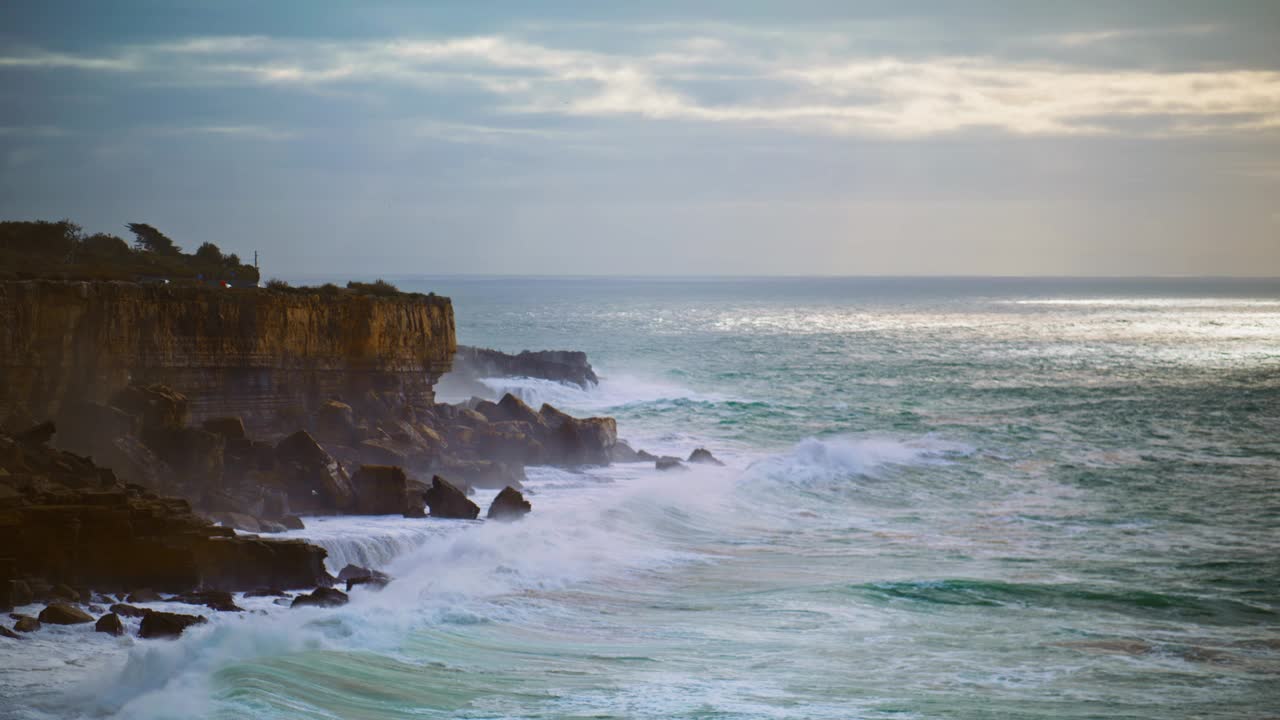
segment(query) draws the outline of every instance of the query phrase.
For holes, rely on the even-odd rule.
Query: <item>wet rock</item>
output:
[[[318,588],[311,593],[294,598],[290,607],[337,607],[347,604],[349,599],[346,593],[332,588]]]
[[[113,613],[109,613],[99,618],[95,625],[95,631],[117,636],[124,635],[124,626],[119,616]]]
[[[459,345],[454,356],[452,372],[446,378],[451,381],[475,383],[478,378],[493,377],[535,377],[575,385],[586,389],[597,384],[599,380],[592,368],[585,353],[572,351],[526,351],[513,355],[495,350]]]
[[[145,603],[162,601],[163,597],[157,592],[149,588],[143,588],[132,591],[126,598],[126,601],[130,603]]]
[[[611,450],[611,461],[615,463],[626,463],[653,462],[656,458],[643,451],[636,451],[626,442],[619,439]]]
[[[146,614],[151,611],[143,608],[139,608],[129,604],[117,603],[109,607],[110,612],[119,616],[135,618],[142,617]]]
[[[277,460],[291,470],[287,479],[290,505],[296,509],[330,512],[344,511],[351,506],[354,496],[346,471],[325,451],[318,445],[313,437],[305,431],[299,431],[280,441],[276,448]]]
[[[33,447],[40,447],[48,444],[56,432],[56,426],[54,422],[50,421],[45,421],[18,433],[14,436],[15,440],[22,445]]]
[[[276,597],[291,598],[291,594],[280,589],[274,588],[262,588],[243,593],[245,598],[269,597]]]
[[[224,527],[228,527],[237,530],[250,533],[255,533],[262,532],[262,528],[258,519],[244,513],[229,512],[211,513],[210,519],[218,523]]]
[[[139,637],[147,639],[156,638],[178,637],[189,627],[208,622],[203,616],[156,611],[148,611],[143,618],[139,630]]]
[[[306,528],[301,518],[295,515],[287,515],[282,517],[280,523],[288,530],[302,530]]]
[[[15,606],[21,606],[30,604],[34,602],[34,595],[28,583],[24,580],[10,580],[9,582],[12,604]]]
[[[50,594],[52,598],[65,601],[72,603],[78,603],[81,599],[80,593],[64,584],[59,584],[54,586]]]
[[[320,405],[316,411],[315,420],[316,434],[322,441],[344,444],[349,444],[354,441],[357,435],[357,430],[352,407],[345,403],[335,400],[328,400]]]
[[[186,425],[189,417],[188,401],[185,395],[163,385],[155,385],[145,386],[131,385],[112,396],[111,405],[139,418],[144,428],[179,429]]]
[[[679,458],[668,456],[663,456],[656,459],[655,464],[655,469],[662,471],[679,470],[686,469],[685,465],[681,462]]]
[[[403,514],[406,509],[407,478],[401,467],[388,465],[363,465],[352,477],[351,482],[355,495],[355,502],[351,512],[355,514],[374,515]]]
[[[354,586],[368,585],[378,589],[385,586],[390,580],[389,576],[382,572],[348,564],[338,575],[338,581],[345,581],[348,593]]]
[[[68,625],[94,622],[93,617],[76,607],[65,603],[52,603],[42,610],[38,618],[41,623]]]
[[[473,502],[467,498],[463,492],[440,476],[433,476],[431,488],[426,492],[424,500],[430,509],[432,517],[462,519],[475,519],[479,513],[479,507]]]
[[[612,449],[617,442],[616,421],[609,417],[575,418],[548,404],[544,404],[538,413],[550,431],[544,442],[548,458],[553,464],[574,466],[583,465],[607,465],[612,457]]]
[[[231,593],[223,590],[200,590],[185,593],[171,597],[168,601],[194,605],[201,605],[217,611],[228,612],[240,612],[244,609],[237,606]]]
[[[13,631],[6,627],[0,625],[0,637],[3,637],[16,640],[21,639],[21,637]]]
[[[499,520],[515,520],[530,512],[532,508],[530,504],[519,491],[511,487],[506,487],[496,496],[487,513],[487,518]]]
[[[704,448],[696,448],[690,455],[687,462],[691,463],[708,464],[719,466],[724,466],[724,463],[713,456],[712,453]]]
[[[39,630],[42,626],[41,622],[36,618],[26,615],[20,615],[13,618],[16,620],[14,627],[14,631],[27,633]]]

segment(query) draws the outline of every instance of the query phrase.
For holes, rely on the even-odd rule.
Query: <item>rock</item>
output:
[[[22,606],[34,603],[34,596],[28,583],[23,580],[10,580],[9,582],[12,605],[17,606]]]
[[[407,479],[403,470],[399,466],[381,465],[363,465],[351,478],[352,487],[355,493],[355,502],[351,512],[355,514],[376,515],[403,514],[407,507],[406,497]]]
[[[491,504],[487,514],[487,519],[512,520],[517,519],[530,512],[532,508],[530,504],[518,490],[508,486],[499,493]]]
[[[14,631],[26,633],[33,632],[41,629],[41,622],[32,616],[22,615],[15,618],[16,621],[14,627]]]
[[[19,433],[14,436],[15,440],[22,445],[32,447],[40,447],[48,444],[56,432],[56,426],[54,422],[50,421],[44,421]]]
[[[155,591],[149,588],[144,588],[132,591],[126,598],[126,601],[130,603],[145,603],[162,601],[163,597]]]
[[[228,612],[242,612],[243,608],[236,606],[232,593],[222,590],[200,590],[185,593],[171,597],[168,601],[194,605],[202,605],[217,611]]]
[[[287,598],[292,596],[288,593],[278,588],[262,588],[243,593],[245,598],[267,597],[282,597]]]
[[[289,607],[335,607],[347,604],[349,599],[346,593],[332,588],[318,588],[311,593],[296,597]]]
[[[469,500],[463,492],[437,474],[432,481],[432,485],[425,495],[425,501],[429,508],[433,517],[464,519],[476,519],[479,513],[479,507],[473,502]]]
[[[229,512],[212,513],[209,518],[223,526],[250,533],[255,533],[262,532],[261,524],[257,519],[249,515],[243,513]]]
[[[508,392],[499,400],[498,405],[506,420],[529,423],[536,426],[542,424],[542,419],[539,413],[518,397]]]
[[[237,416],[207,419],[201,423],[201,428],[205,431],[222,437],[226,440],[245,440],[247,436],[243,420]]]
[[[95,631],[110,634],[116,636],[124,635],[124,629],[123,624],[119,616],[113,613],[109,613],[99,618],[95,625]]]
[[[78,603],[81,599],[80,594],[75,590],[64,584],[59,584],[54,586],[51,593],[51,597],[56,599],[74,603]]]
[[[195,428],[159,428],[143,429],[143,443],[181,477],[188,491],[216,486],[222,479],[225,462],[226,441],[222,436]]]
[[[3,637],[16,640],[22,638],[18,634],[6,627],[0,625],[0,637]]]
[[[278,523],[273,521],[258,519],[259,529],[259,533],[272,534],[285,532],[288,528],[281,523]]]
[[[696,448],[690,455],[687,462],[691,463],[708,464],[719,466],[724,466],[724,463],[713,456],[712,453],[704,448]]]
[[[188,402],[186,396],[164,385],[155,385],[145,386],[131,385],[112,396],[111,405],[139,418],[144,429],[150,428],[165,429],[181,429],[187,424],[189,415]]]
[[[68,625],[94,622],[93,617],[78,608],[65,603],[52,603],[42,610],[38,618],[41,623]]]
[[[351,591],[353,587],[362,586],[366,587],[372,590],[380,590],[390,582],[390,578],[384,574],[380,573],[372,576],[352,578],[346,581],[346,588],[347,592]]]
[[[611,461],[615,463],[630,463],[643,462],[647,461],[652,462],[653,458],[646,458],[647,453],[639,452],[635,451],[626,441],[618,440],[611,451]]]
[[[357,433],[353,410],[350,405],[336,400],[328,400],[320,405],[316,410],[315,423],[317,437],[324,441],[342,444],[350,444],[355,440]]]
[[[280,523],[288,530],[302,530],[306,528],[301,518],[295,515],[287,515],[282,517]]]
[[[143,616],[151,610],[136,607],[131,605],[120,603],[109,606],[110,612],[119,616],[136,618]]]
[[[146,639],[154,638],[179,637],[188,627],[208,622],[203,616],[154,611],[149,611],[143,616],[139,631],[139,637]]]
[[[657,470],[664,471],[686,469],[684,465],[679,458],[668,456],[661,456],[655,462],[655,467]]]
[[[539,414],[551,432],[544,444],[549,458],[555,464],[575,466],[580,465],[607,465],[611,459],[613,446],[617,443],[616,420],[607,417],[575,418],[545,403],[540,410]]]
[[[338,575],[338,581],[345,581],[348,593],[354,586],[365,585],[370,585],[378,589],[385,586],[390,580],[389,576],[382,572],[347,564]]]
[[[494,350],[459,345],[454,356],[452,372],[444,379],[455,382],[475,382],[478,378],[495,377],[529,377],[545,379],[586,388],[597,385],[599,381],[584,353],[571,351],[526,351],[513,355]]]
[[[379,439],[362,440],[358,445],[361,460],[366,464],[376,465],[405,466],[407,459],[406,454],[396,447],[392,441]]]
[[[431,466],[436,474],[446,474],[461,481],[464,486],[494,489],[499,489],[508,485],[519,488],[525,478],[523,466],[518,464],[498,462],[487,460],[461,460],[451,457],[446,457]]]
[[[292,474],[288,481],[290,505],[294,508],[332,512],[345,510],[351,506],[354,496],[346,471],[326,452],[319,446],[311,435],[305,431],[299,431],[280,441],[276,448],[277,461],[292,467]]]

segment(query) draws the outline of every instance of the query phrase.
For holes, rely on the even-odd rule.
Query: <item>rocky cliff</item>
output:
[[[433,383],[448,369],[456,347],[453,311],[448,298],[416,295],[381,297],[346,292],[326,294],[289,291],[157,286],[113,282],[81,283],[29,281],[0,283],[0,409],[24,406],[33,417],[56,417],[65,404],[83,401],[101,402],[129,383],[161,383],[182,389],[189,399],[192,421],[223,415],[238,415],[251,425],[285,414],[309,412],[331,396],[357,398],[369,392],[402,396],[405,404],[429,404],[434,400]]]

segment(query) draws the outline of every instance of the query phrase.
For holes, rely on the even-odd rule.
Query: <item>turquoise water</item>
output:
[[[77,650],[49,649],[65,665],[42,673],[24,666],[0,692],[24,693],[18,717],[515,718],[1253,718],[1277,713],[1280,697],[1280,283],[1270,281],[868,280],[651,280],[398,278],[399,285],[453,297],[461,342],[506,349],[575,348],[587,351],[603,380],[590,392],[530,380],[494,380],[492,390],[618,418],[621,436],[650,451],[684,455],[706,445],[728,465],[663,475],[639,464],[579,473],[532,469],[528,485],[535,512],[519,524],[494,524],[385,518],[316,520],[303,534],[328,547],[335,562],[357,559],[386,568],[398,579],[382,593],[358,593],[345,609],[224,617],[173,644],[88,637]]]

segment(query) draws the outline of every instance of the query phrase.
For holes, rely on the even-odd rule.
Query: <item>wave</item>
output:
[[[545,402],[570,411],[600,412],[631,405],[684,400],[714,402],[725,399],[719,396],[700,393],[678,385],[627,375],[609,375],[603,377],[598,385],[586,389],[545,379],[524,377],[505,377],[483,378],[478,381],[491,390],[494,400],[509,392],[536,408]]]
[[[919,439],[903,440],[881,437],[808,438],[795,445],[789,452],[771,456],[754,463],[747,469],[746,478],[750,481],[762,481],[785,484],[801,489],[811,490],[846,485],[859,478],[876,478],[890,467],[945,463],[974,453],[974,449],[966,445],[927,436]]]

